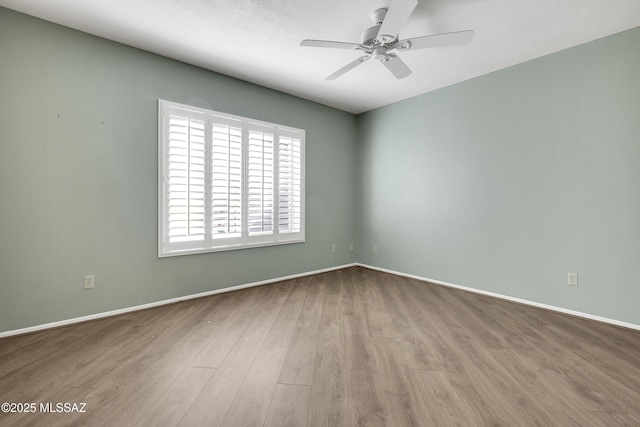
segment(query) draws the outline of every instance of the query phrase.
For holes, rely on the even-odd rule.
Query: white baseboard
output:
[[[43,324],[25,328],[0,332],[0,338],[24,334],[88,321],[132,312],[174,303],[233,291],[253,287],[260,286],[273,283],[312,275],[357,266],[356,263],[342,265],[313,271],[312,271],[250,283],[194,294],[169,299],[105,312]]]
[[[357,265],[366,268],[396,275],[415,279],[470,292],[509,301],[557,312],[583,318],[613,325],[640,331],[640,325],[624,322],[617,320],[563,308],[535,302],[518,298],[473,288],[463,286],[410,274],[400,272],[365,264],[358,263]]]

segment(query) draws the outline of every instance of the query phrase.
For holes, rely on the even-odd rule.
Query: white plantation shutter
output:
[[[242,214],[243,162],[243,135],[241,122],[228,120],[217,117],[212,121],[212,142],[211,165],[212,176],[211,193],[211,221],[212,239],[219,239],[240,238],[242,234]]]
[[[248,236],[273,234],[274,178],[274,137],[272,129],[260,127],[251,123],[248,138],[248,169],[247,173],[248,181],[247,197],[248,203]]]
[[[168,113],[168,139],[166,149],[168,173],[165,177],[167,194],[166,223],[169,244],[175,247],[187,248],[201,245],[205,238],[204,222],[205,208],[205,122],[204,115],[192,111],[171,109]]]
[[[304,131],[165,101],[159,101],[159,256],[167,256],[287,243],[304,242]]]
[[[279,196],[278,213],[279,221],[278,225],[280,233],[300,233],[302,225],[302,149],[300,135],[289,132],[281,131],[279,138],[279,157],[278,161],[279,187]]]

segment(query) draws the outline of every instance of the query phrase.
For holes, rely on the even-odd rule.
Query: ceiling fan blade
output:
[[[429,48],[440,47],[463,44],[470,42],[474,36],[474,32],[470,30],[454,32],[418,37],[399,41],[398,44],[400,50],[409,50]],[[409,42],[409,46],[403,49],[401,46],[405,42]]]
[[[325,78],[325,80],[334,80],[361,64],[367,61],[371,56],[363,56],[349,63],[332,74]]]
[[[360,49],[364,46],[356,43],[343,42],[323,40],[315,40],[307,39],[300,42],[300,46],[312,47],[331,48],[346,49],[351,50]]]
[[[409,76],[412,72],[410,68],[397,56],[393,54],[389,54],[390,59],[382,63],[397,79],[401,79]]]
[[[383,41],[381,38],[387,38],[389,40],[395,39],[402,28],[409,18],[418,3],[418,0],[392,0],[378,34],[377,39]]]

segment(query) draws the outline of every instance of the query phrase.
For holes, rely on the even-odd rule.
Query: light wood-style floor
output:
[[[0,425],[6,425],[275,426],[444,426],[448,425],[483,426],[640,426],[640,333],[638,332],[356,267],[209,297],[47,331],[0,340],[0,402],[32,403],[86,403],[86,413],[0,413]]]

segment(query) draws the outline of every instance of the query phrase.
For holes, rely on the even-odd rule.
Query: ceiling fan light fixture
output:
[[[375,58],[379,60],[379,61],[383,63],[388,61],[390,58],[387,54],[387,48],[383,46],[377,46],[373,51],[373,55],[375,55]]]

